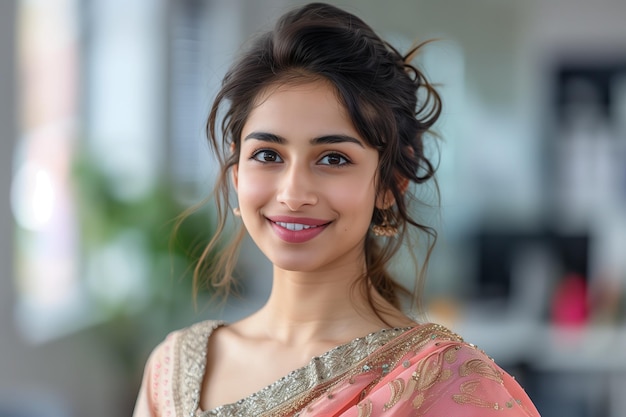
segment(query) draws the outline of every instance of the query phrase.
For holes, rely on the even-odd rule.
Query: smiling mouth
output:
[[[297,218],[286,216],[275,216],[277,217],[267,219],[273,227],[273,229],[279,238],[288,243],[304,243],[318,236],[333,221],[325,221],[320,219],[306,218]]]
[[[282,227],[291,231],[300,231],[323,226],[324,225],[310,225],[295,223],[277,222],[273,222],[276,224]]]

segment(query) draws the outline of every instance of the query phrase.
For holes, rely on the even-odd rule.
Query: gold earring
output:
[[[398,228],[394,226],[388,224],[387,214],[383,212],[383,219],[381,225],[374,225],[372,228],[373,234],[379,237],[391,237],[395,236],[398,232]]]
[[[232,209],[233,213],[236,217],[241,217],[241,212],[239,208],[240,207],[236,207]]]

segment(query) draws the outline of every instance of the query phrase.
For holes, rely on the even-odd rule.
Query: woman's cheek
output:
[[[240,204],[245,202],[253,204],[254,202],[259,203],[262,199],[267,199],[269,194],[271,194],[274,182],[272,178],[259,172],[240,171],[237,193]]]

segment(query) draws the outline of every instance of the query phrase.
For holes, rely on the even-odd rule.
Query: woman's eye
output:
[[[339,166],[347,164],[351,162],[345,157],[340,154],[334,153],[325,156],[321,159],[319,163],[323,165],[332,165]]]
[[[281,162],[282,162],[282,160],[278,154],[274,151],[268,150],[261,150],[253,154],[252,159],[254,159],[260,162],[268,163]]]

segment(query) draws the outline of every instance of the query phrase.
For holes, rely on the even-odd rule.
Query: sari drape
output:
[[[339,346],[312,360],[307,366],[296,370],[260,391],[235,403],[204,411],[199,407],[202,384],[205,369],[207,344],[212,331],[224,323],[208,321],[172,333],[153,352],[148,361],[133,417],[186,416],[191,417],[270,416],[317,416],[340,417],[408,416],[487,417],[492,416],[515,417],[539,417],[538,412],[520,385],[481,350],[465,342],[457,335],[440,325],[428,324],[406,329],[385,329]]]

